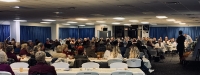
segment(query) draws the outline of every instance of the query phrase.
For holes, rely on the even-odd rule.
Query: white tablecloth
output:
[[[84,70],[82,68],[82,70],[79,68],[71,68],[70,71],[66,71],[59,69],[61,70],[56,70],[57,74],[58,75],[75,75],[79,72]],[[114,71],[116,71],[116,69],[104,68],[101,68],[97,69],[92,69],[88,71],[90,71],[99,73],[99,75],[112,75],[110,74]],[[133,75],[145,75],[145,74],[141,69],[137,68],[132,68],[127,70],[127,71],[133,72]],[[28,69],[24,69],[24,71],[23,72],[19,72],[19,69],[13,69],[13,70],[15,74],[16,75],[28,75]]]

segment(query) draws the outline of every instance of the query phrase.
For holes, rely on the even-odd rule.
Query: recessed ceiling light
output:
[[[62,23],[62,25],[71,25],[67,23],[66,23]]]
[[[57,20],[49,19],[41,19],[44,21],[55,21]]]
[[[167,19],[167,21],[177,21],[174,19]]]
[[[99,26],[108,26],[106,24],[102,24]]]
[[[98,23],[106,23],[106,21],[95,21]]]
[[[143,24],[149,24],[149,22],[140,22]]]
[[[184,25],[187,23],[180,23],[178,24]]]
[[[129,26],[132,24],[123,24]]]
[[[162,19],[167,18],[169,17],[163,16],[156,16],[156,18]]]
[[[77,25],[80,26],[86,26],[84,25]]]
[[[173,23],[181,23],[181,21],[176,21]]]
[[[19,6],[14,6],[13,8],[19,9],[21,7]]]
[[[129,20],[129,22],[140,22],[137,20]]]
[[[88,25],[94,25],[94,23],[85,23]]]
[[[12,20],[14,21],[25,22],[27,22],[27,20]]]
[[[119,23],[115,22],[111,24],[117,25],[121,24]]]
[[[120,17],[116,17],[112,19],[120,20],[124,20],[126,18]]]
[[[75,20],[78,20],[85,21],[89,19],[82,18],[78,18]]]
[[[77,23],[79,22],[70,21],[68,22],[66,23]]]
[[[0,1],[5,2],[20,2],[20,0],[0,0]]]
[[[39,22],[42,23],[44,23],[47,24],[52,22]]]

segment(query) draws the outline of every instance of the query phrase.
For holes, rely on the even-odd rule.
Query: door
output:
[[[99,38],[101,38],[105,39],[109,37],[111,37],[111,31],[99,31]]]

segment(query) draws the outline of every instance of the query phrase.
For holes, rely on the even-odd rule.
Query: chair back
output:
[[[2,71],[0,71],[0,75],[12,75],[10,72]]]
[[[133,75],[133,73],[129,71],[115,71],[110,74],[112,75]]]
[[[75,75],[100,75],[96,72],[79,72]]]
[[[110,68],[128,68],[128,65],[126,63],[118,62],[114,62],[116,63],[111,63],[110,66]]]
[[[100,65],[98,63],[90,62],[86,62],[88,63],[83,63],[82,66],[82,68],[99,68]]]
[[[16,62],[14,63],[13,63],[10,65],[12,69],[13,68],[28,68],[29,65],[27,63],[23,62]]]
[[[53,63],[52,66],[54,66],[56,68],[62,68],[69,69],[69,64],[64,62],[59,62],[57,63]]]
[[[121,59],[109,59],[108,61],[108,65],[109,67],[111,63],[120,62],[124,61]]]
[[[133,59],[128,59],[127,62],[128,67],[141,67],[141,59],[137,59],[135,58]]]

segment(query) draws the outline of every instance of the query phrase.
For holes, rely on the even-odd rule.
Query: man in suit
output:
[[[182,63],[183,55],[184,49],[185,47],[184,46],[185,38],[186,40],[185,36],[182,35],[182,31],[179,31],[179,36],[176,41],[178,45],[177,46],[177,52],[179,52],[180,63]]]

